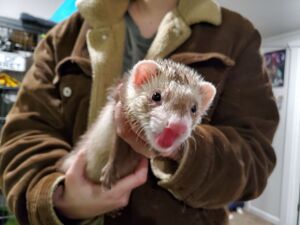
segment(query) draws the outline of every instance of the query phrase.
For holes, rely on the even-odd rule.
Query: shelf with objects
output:
[[[4,124],[6,116],[16,100],[17,94],[23,78],[32,63],[33,52],[38,43],[43,37],[47,31],[55,25],[55,23],[34,17],[28,14],[21,14],[20,20],[13,19],[2,17],[0,15],[0,131]],[[0,192],[0,225],[12,225],[17,224],[15,220],[6,207],[4,198],[1,194],[1,189]]]
[[[35,17],[26,13],[22,13],[19,20],[2,17],[0,15],[0,130],[5,121],[5,117],[16,99],[16,96],[24,75],[30,66],[32,61],[32,54],[39,41],[42,39],[44,34],[56,24],[53,22]]]

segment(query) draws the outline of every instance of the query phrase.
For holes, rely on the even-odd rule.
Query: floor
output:
[[[230,218],[230,225],[272,225],[274,224],[265,221],[247,212],[243,211],[244,212],[236,213],[231,214]]]

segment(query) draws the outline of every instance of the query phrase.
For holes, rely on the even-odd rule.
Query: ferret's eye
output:
[[[152,96],[152,100],[156,102],[162,101],[161,100],[161,94],[157,92],[155,92]]]
[[[196,113],[197,111],[197,106],[195,105],[193,105],[191,109],[192,114],[193,113]]]

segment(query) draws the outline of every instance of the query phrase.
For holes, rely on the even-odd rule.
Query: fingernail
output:
[[[117,86],[117,90],[120,95],[120,92],[123,86],[123,83],[121,83]]]

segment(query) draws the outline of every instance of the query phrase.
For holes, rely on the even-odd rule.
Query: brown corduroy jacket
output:
[[[264,189],[268,178],[274,167],[276,159],[271,143],[278,121],[278,113],[268,78],[263,70],[260,52],[260,35],[250,22],[234,12],[221,8],[210,0],[180,0],[177,9],[166,15],[146,58],[166,57],[193,67],[207,80],[216,85],[217,94],[212,107],[203,120],[193,133],[194,139],[184,153],[178,167],[168,166],[172,162],[166,159],[161,161],[155,160],[151,162],[151,170],[147,183],[133,191],[128,206],[123,209],[121,215],[115,218],[105,217],[105,224],[112,225],[193,225],[227,225],[226,205],[233,200],[248,200],[257,197]],[[24,79],[17,101],[7,118],[3,131],[0,152],[0,179],[1,189],[7,200],[9,207],[16,216],[20,224],[51,225],[80,223],[56,215],[52,202],[52,193],[55,188],[64,178],[63,174],[56,172],[55,164],[59,159],[72,150],[72,147],[94,119],[97,111],[103,104],[105,91],[116,77],[120,76],[124,38],[124,24],[122,18],[128,3],[108,0],[79,1],[79,13],[74,14],[71,18],[55,27],[39,45],[34,56],[34,63]],[[120,19],[109,20],[113,16],[99,13],[97,6],[101,1],[101,6],[107,10],[123,3],[112,15]],[[101,15],[106,22],[97,21],[94,14]]]

